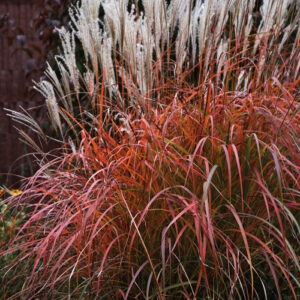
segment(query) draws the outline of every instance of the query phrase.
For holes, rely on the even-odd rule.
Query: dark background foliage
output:
[[[46,65],[46,61],[51,59],[58,51],[59,39],[55,27],[68,26],[69,21],[68,12],[69,7],[77,1],[73,0],[2,0],[0,4],[0,51],[2,59],[0,66],[1,82],[0,95],[0,164],[1,184],[9,185],[17,182],[20,176],[28,176],[35,170],[31,156],[21,156],[31,151],[19,141],[19,137],[17,132],[14,128],[14,124],[6,115],[4,108],[16,110],[21,106],[32,111],[45,128],[49,125],[42,105],[43,101],[39,94],[34,90],[32,80],[38,81],[42,77]]]

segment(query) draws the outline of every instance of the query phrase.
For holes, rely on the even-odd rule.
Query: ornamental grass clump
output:
[[[298,1],[265,1],[260,4],[253,1],[226,0],[222,1],[163,1],[128,1],[82,0],[78,6],[70,9],[71,30],[59,29],[62,45],[61,54],[56,57],[56,67],[48,66],[46,73],[48,79],[36,84],[36,88],[44,95],[55,134],[49,137],[30,116],[10,111],[10,115],[17,121],[30,126],[44,141],[55,139],[61,146],[51,153],[44,153],[43,148],[21,131],[22,137],[35,148],[40,169],[23,183],[23,193],[4,202],[17,211],[26,210],[26,219],[17,234],[1,246],[0,256],[15,255],[1,270],[4,298],[107,299],[211,299],[298,299],[300,292],[299,238],[300,160],[299,67],[300,13]],[[15,281],[22,283],[16,291],[9,288]]]

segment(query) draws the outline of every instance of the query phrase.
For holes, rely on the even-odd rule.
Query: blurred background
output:
[[[67,12],[70,5],[76,1],[72,0],[1,0],[0,3],[0,177],[0,185],[10,185],[18,181],[20,177],[31,175],[34,170],[33,157],[25,154],[32,152],[32,149],[28,149],[19,139],[18,134],[14,126],[18,125],[8,117],[4,108],[15,110],[20,110],[20,106],[30,111],[35,117],[42,121],[45,119],[45,127],[47,124],[42,104],[43,98],[32,89],[33,80],[39,81],[43,74],[46,60],[50,60],[57,51],[58,41],[58,35],[55,29],[56,27],[67,26],[68,20]]]

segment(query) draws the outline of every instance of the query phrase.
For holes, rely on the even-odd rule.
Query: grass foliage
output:
[[[51,153],[44,153],[42,147],[28,137],[24,131],[20,132],[25,141],[33,146],[40,168],[35,175],[23,181],[23,193],[2,201],[10,210],[26,212],[25,219],[17,232],[1,244],[0,254],[4,262],[0,272],[3,283],[1,290],[4,299],[161,299],[297,299],[300,294],[300,224],[300,154],[299,73],[300,9],[298,1],[289,0],[250,1],[236,0],[210,1],[156,0],[128,1],[83,0],[79,6],[70,9],[72,31],[59,30],[63,47],[54,67],[48,66],[46,73],[48,80],[37,83],[36,87],[45,97],[50,119],[56,134],[49,137],[28,114],[10,111],[11,118],[32,128],[43,141],[55,139],[61,146]]]

